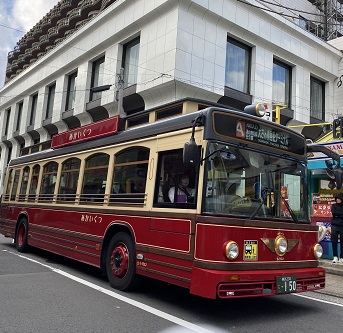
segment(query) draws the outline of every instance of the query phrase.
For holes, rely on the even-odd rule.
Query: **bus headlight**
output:
[[[321,258],[323,253],[323,249],[321,245],[317,243],[317,244],[314,245],[314,255],[317,259]]]
[[[282,235],[278,235],[275,240],[275,251],[278,256],[283,256],[286,254],[288,247],[287,239]]]
[[[229,241],[225,243],[224,244],[223,248],[224,254],[229,260],[235,260],[238,256],[239,252],[239,248],[236,242],[232,241]]]

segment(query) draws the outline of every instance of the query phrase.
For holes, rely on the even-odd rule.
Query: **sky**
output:
[[[0,87],[2,87],[4,82],[7,63],[7,58],[8,52],[12,51],[20,39],[28,31],[58,3],[58,0],[0,0]]]

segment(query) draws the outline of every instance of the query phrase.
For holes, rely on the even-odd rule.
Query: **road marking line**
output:
[[[195,332],[202,333],[215,333],[215,332],[199,326],[164,312],[159,310],[140,302],[131,299],[125,296],[123,296],[115,292],[111,291],[92,283],[85,280],[77,277],[71,274],[43,263],[20,254],[6,250],[2,250],[4,251],[45,267],[52,271],[84,285],[117,299],[136,307],[157,316],[167,320]]]
[[[291,294],[294,296],[300,297],[308,299],[315,301],[316,301],[332,305],[337,305],[335,306],[343,307],[343,304],[340,304],[329,301],[322,300],[320,299],[316,299],[312,297],[304,295],[298,294]],[[330,296],[333,297],[335,296]]]

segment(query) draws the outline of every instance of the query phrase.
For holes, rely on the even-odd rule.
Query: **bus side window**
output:
[[[81,192],[81,198],[80,202],[93,202],[102,203],[104,199],[104,189],[106,185],[108,169],[109,159],[109,154],[99,153],[89,157],[86,162],[83,180],[83,184]]]
[[[144,147],[136,147],[131,149],[127,149],[118,153],[115,158],[113,182],[112,185],[112,193],[110,199],[111,204],[112,203],[144,204],[146,195],[146,181],[150,150]]]
[[[154,199],[155,206],[159,206],[162,204],[167,204],[168,206],[180,208],[186,208],[195,207],[195,198],[198,176],[198,168],[186,166],[183,162],[183,154],[182,149],[174,150],[173,151],[163,152],[159,154],[159,158],[157,174],[157,181],[155,191],[155,201]],[[189,182],[187,186],[182,189],[181,184],[182,180],[187,178]],[[170,194],[174,192],[175,197]],[[178,200],[179,196],[183,200]]]
[[[53,199],[57,176],[58,164],[57,162],[50,162],[45,165],[43,169],[42,180],[39,196],[39,200],[42,201],[52,201]]]

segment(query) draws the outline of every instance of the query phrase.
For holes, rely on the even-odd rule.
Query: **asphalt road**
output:
[[[278,332],[282,331],[299,332],[338,332],[343,326],[343,309],[342,298],[320,293],[313,293],[222,301],[207,300],[190,295],[187,290],[152,280],[146,278],[138,291],[129,293],[119,292],[111,288],[97,269],[43,251],[35,250],[27,254],[19,254],[10,240],[0,236],[0,333],[19,333],[76,332],[89,333],[100,332],[126,333],[140,332],[159,333],[214,332]]]

